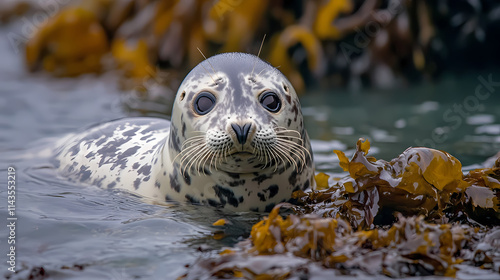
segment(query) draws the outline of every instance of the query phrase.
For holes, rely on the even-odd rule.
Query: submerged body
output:
[[[61,173],[74,180],[106,188],[123,188],[147,197],[163,200],[187,201],[240,211],[269,211],[275,204],[289,200],[293,191],[312,187],[314,170],[309,141],[303,122],[299,101],[291,84],[278,70],[253,55],[237,53],[226,53],[209,58],[198,65],[186,76],[177,93],[173,108],[171,122],[153,118],[129,118],[94,127],[84,133],[68,136],[60,147],[56,158]]]

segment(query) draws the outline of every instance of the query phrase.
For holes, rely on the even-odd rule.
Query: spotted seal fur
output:
[[[174,102],[171,121],[152,118],[126,118],[94,127],[82,133],[71,135],[63,140],[56,157],[61,174],[77,181],[105,188],[119,188],[126,189],[144,196],[162,200],[186,201],[241,211],[269,211],[275,204],[289,200],[293,191],[312,187],[314,170],[310,143],[304,125],[298,98],[292,85],[280,71],[253,55],[240,53],[225,53],[208,58],[191,70],[179,88]]]

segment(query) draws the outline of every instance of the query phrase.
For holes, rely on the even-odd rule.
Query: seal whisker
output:
[[[280,134],[289,133],[297,134],[297,137],[302,138],[300,132],[295,130],[291,130],[281,127],[277,127],[276,132],[276,134]]]
[[[182,166],[186,159],[187,159],[193,154],[197,153],[197,152],[204,146],[197,145],[194,145],[190,146],[185,149],[175,157],[173,161],[175,162],[176,159],[180,156],[181,156],[180,162],[180,166],[182,169]],[[201,145],[204,143],[202,142],[200,142]]]
[[[277,169],[278,171],[278,167],[281,162],[284,162],[283,158],[276,146],[276,145],[272,147],[273,154],[276,155],[276,160],[274,166],[274,171],[275,173]]]
[[[303,169],[306,164],[307,160],[306,154],[311,160],[312,158],[312,157],[309,151],[304,147],[295,143],[294,143],[291,145],[286,144],[287,148],[288,146],[290,150],[290,153],[292,153],[300,159],[302,163],[301,166],[301,170]],[[285,145],[282,143],[280,143],[280,145]]]
[[[207,62],[208,62],[212,69],[214,73],[217,78],[217,80],[221,79],[217,76],[217,73],[211,63],[206,57],[201,50],[197,47],[198,50]],[[212,79],[217,86],[218,84],[213,78],[209,72],[207,71],[203,65],[203,64],[200,63],[201,67],[202,66]]]
[[[298,165],[293,157],[293,156],[297,157],[297,158],[301,164],[300,163],[301,168],[305,163],[305,155],[301,150],[297,150],[297,148],[295,147],[291,147],[287,145],[278,144],[277,146],[283,147],[283,148],[288,150],[288,152],[292,155],[287,155],[295,161],[295,168],[298,169]]]
[[[264,34],[260,47],[258,52],[257,57],[258,59],[260,56],[260,55],[263,45],[264,42],[267,34]],[[257,60],[255,60],[254,63],[251,74],[250,73],[250,77],[252,77],[254,72],[255,66],[257,62]]]
[[[227,157],[229,154],[230,148],[231,150],[232,145],[230,141],[227,141],[225,145],[227,146],[225,146],[224,155],[224,161],[227,161]]]
[[[227,158],[228,142],[224,142],[221,151],[222,149],[222,154],[219,159],[219,162],[221,165],[224,160],[225,162]]]
[[[269,166],[270,168],[273,159],[272,155],[272,151],[268,149],[264,149],[264,150],[266,153],[267,158],[266,162],[269,162]]]
[[[214,169],[217,170],[216,161],[217,163],[216,159],[215,161],[213,160],[217,158],[219,151],[219,150],[215,151],[211,151],[210,156],[211,154],[210,158],[209,167],[210,172],[212,170],[211,167],[214,166]]]
[[[305,158],[305,155],[303,151],[305,150],[308,152],[303,146],[296,143],[295,142],[284,139],[279,139],[278,142],[282,145],[284,145],[290,148],[290,149],[294,149],[300,152],[302,157]]]
[[[199,142],[203,142],[205,138],[204,136],[195,136],[197,137],[192,137],[188,139],[185,141],[184,142],[181,147],[181,150],[185,148],[189,145],[190,146],[192,146],[193,141],[194,143]]]
[[[270,159],[269,157],[268,150],[262,143],[258,142],[257,141],[258,150],[260,154],[260,161],[265,163],[261,169],[266,169],[264,168],[268,167]]]
[[[199,133],[206,134],[206,131],[192,131],[189,133]]]
[[[260,161],[264,161],[266,164],[263,168],[267,165],[267,152],[264,148],[262,144],[259,143],[258,145],[259,149],[258,148],[260,155]]]
[[[275,145],[278,147],[281,147],[284,151],[285,155],[289,157],[294,163],[295,170],[296,169],[298,169],[298,165],[302,162],[302,163],[305,161],[302,161],[303,157],[303,154],[298,153],[295,151],[293,146],[286,145],[282,145],[284,144],[279,142]],[[298,162],[295,160],[294,156],[297,158]]]
[[[191,170],[191,169],[194,164],[194,167],[197,171],[199,176],[200,174],[200,163],[207,154],[209,151],[209,147],[205,145],[204,145],[196,155],[191,159],[188,169]]]
[[[295,160],[295,159],[286,153],[286,146],[279,145],[279,143],[277,143],[274,147],[279,153],[283,155],[290,165],[291,166],[292,166],[292,162],[293,160],[293,165],[297,170],[297,164]],[[286,165],[285,166],[286,168]]]
[[[268,150],[272,152],[273,159],[275,162],[275,167],[274,172],[276,172],[278,168],[278,166],[279,160],[282,160],[282,159],[277,152],[274,147],[272,147]],[[279,159],[277,158],[279,157]]]
[[[215,156],[216,152],[213,151],[213,149],[208,148],[203,156],[204,157],[200,157],[198,168],[198,169],[202,169],[199,167],[206,167],[208,161],[208,168],[211,173],[212,171],[212,162]],[[203,172],[205,175],[205,168],[203,168]],[[209,160],[210,158],[210,162]]]
[[[206,166],[207,162],[208,162],[209,171],[212,172],[212,168],[213,164],[212,163],[217,153],[212,150],[210,150],[205,157],[203,162],[203,166]],[[210,160],[210,161],[207,160],[211,159]]]
[[[288,136],[281,135],[277,135],[276,137],[277,139],[281,139],[285,141],[285,140],[288,141],[298,144],[298,145],[302,145],[304,144],[302,139],[300,138]],[[297,141],[301,142],[300,143],[296,143],[297,142],[293,141],[295,139]]]
[[[180,162],[181,170],[182,175],[184,176],[191,162],[193,161],[194,157],[191,157],[192,153],[193,154],[196,156],[203,147],[199,147],[191,149],[190,148],[190,152],[182,157]]]
[[[196,148],[197,149],[193,148],[191,152],[187,155],[185,156],[188,156],[188,161],[185,167],[184,171],[191,168],[199,159],[199,158],[205,154],[208,149],[207,145],[204,143],[200,143],[200,145],[199,146],[195,146]],[[195,154],[194,155],[194,156],[191,155]]]
[[[292,130],[287,130],[283,131],[284,130],[280,131],[276,131],[277,137],[284,138],[296,139],[300,141],[303,146],[303,140],[300,133],[298,131]],[[298,135],[299,136],[287,135],[283,135],[286,133],[294,133]]]

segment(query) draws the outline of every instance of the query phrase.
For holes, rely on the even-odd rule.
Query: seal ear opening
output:
[[[185,97],[185,93],[186,95],[185,91],[183,91],[180,96],[180,101],[184,101],[183,100]]]
[[[284,83],[282,83],[283,87],[283,88],[288,95],[289,92],[289,87]]]

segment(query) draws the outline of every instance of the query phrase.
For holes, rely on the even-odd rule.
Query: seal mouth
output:
[[[230,154],[231,157],[245,158],[254,157],[256,156],[252,153],[248,151],[237,151],[235,152]]]
[[[231,154],[232,155],[252,155],[252,153],[247,151],[238,151]]]

